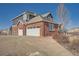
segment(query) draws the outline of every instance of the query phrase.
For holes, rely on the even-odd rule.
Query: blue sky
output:
[[[9,28],[12,24],[11,20],[13,20],[11,19],[15,17],[24,11],[25,10],[29,10],[36,13],[41,14],[45,13],[49,11],[51,12],[54,18],[54,21],[58,22],[56,21],[59,21],[57,19],[57,15],[56,11],[59,4],[55,4],[51,3],[47,4],[46,3],[40,4],[41,3],[37,4],[39,3],[35,4],[31,3],[33,4],[26,4],[28,3],[24,4],[25,3],[21,4],[10,4],[6,3],[8,4],[0,4],[0,30],[3,29]],[[69,24],[67,26],[68,28],[79,27],[79,4],[65,4],[65,6],[68,10],[69,11],[69,15],[70,19],[69,20]]]

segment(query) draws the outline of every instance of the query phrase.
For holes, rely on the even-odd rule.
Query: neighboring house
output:
[[[49,12],[41,15],[28,11],[27,11],[23,13],[13,19],[12,20],[13,24],[11,28],[10,27],[11,33],[12,35],[16,35],[21,36],[25,35],[26,36],[50,36],[54,33],[52,32],[58,32],[58,24],[56,24],[54,23],[52,14]]]
[[[5,30],[0,30],[0,35],[9,35],[9,29],[3,29]]]

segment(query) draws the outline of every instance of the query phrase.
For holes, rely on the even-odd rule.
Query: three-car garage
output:
[[[26,36],[40,36],[40,28],[27,28],[26,31]],[[23,36],[23,29],[18,29],[18,36]]]

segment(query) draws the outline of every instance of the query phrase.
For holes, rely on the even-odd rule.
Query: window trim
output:
[[[54,24],[50,23],[48,25],[48,29],[51,33],[52,32],[54,28]]]

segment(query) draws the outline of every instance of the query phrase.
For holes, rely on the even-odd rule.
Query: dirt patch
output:
[[[5,55],[10,56],[8,55],[12,56],[16,55],[14,56],[26,56],[24,55],[29,56],[29,55],[38,56],[38,55],[41,56],[39,55],[46,56],[56,56],[59,55],[57,56],[64,55],[68,55],[68,56],[73,54],[71,53],[66,49],[63,47],[58,43],[54,40],[53,41],[52,37],[30,37],[22,36],[24,37],[16,36],[0,36],[0,55]]]

